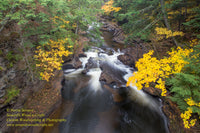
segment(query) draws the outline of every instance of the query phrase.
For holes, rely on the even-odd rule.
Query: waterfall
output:
[[[91,76],[90,82],[89,80],[89,84],[90,88],[94,89],[95,91],[100,90],[102,90],[101,85],[101,83],[99,81],[100,76],[102,71],[101,70],[100,68],[94,68],[96,69],[92,69],[86,74]]]

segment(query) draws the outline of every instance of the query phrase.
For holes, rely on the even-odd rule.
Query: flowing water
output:
[[[54,117],[58,118],[62,118],[66,119],[66,122],[59,123],[53,127],[46,127],[42,132],[50,133],[50,132],[54,133],[58,132],[59,133],[168,133],[167,121],[161,110],[161,102],[159,99],[153,98],[149,96],[142,91],[138,91],[136,87],[132,86],[130,87],[126,87],[126,81],[129,76],[131,76],[133,69],[127,66],[120,62],[116,57],[122,53],[112,50],[112,53],[102,49],[93,47],[92,49],[84,53],[88,56],[80,58],[82,62],[83,67],[79,69],[70,69],[64,70],[65,76],[65,81],[63,81],[63,85],[62,92],[63,102],[61,106],[57,111]],[[109,75],[112,80],[115,81],[108,84],[106,81],[99,81],[100,77],[103,72]],[[83,73],[84,69],[86,72]]]
[[[142,91],[138,91],[135,86],[126,87],[126,81],[132,74],[134,70],[120,62],[117,58],[122,53],[114,48],[110,48],[113,42],[110,40],[109,34],[105,33],[104,37],[106,44],[101,48],[94,47],[84,53],[88,56],[80,58],[83,67],[79,69],[69,69],[63,70],[65,74],[65,80],[62,82],[63,86],[61,92],[63,99],[61,106],[53,112],[50,118],[59,119],[65,118],[67,122],[58,123],[51,127],[45,127],[42,131],[42,133],[169,133],[167,125],[167,120],[161,109],[162,107],[161,100],[157,98],[153,98]],[[103,74],[105,78],[101,78]]]

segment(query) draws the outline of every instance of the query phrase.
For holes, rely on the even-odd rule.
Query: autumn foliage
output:
[[[186,129],[187,128],[191,128],[189,127],[194,126],[197,120],[198,119],[191,119],[191,118],[193,111],[191,107],[188,107],[186,111],[183,113],[181,113],[181,118],[183,119],[183,123]],[[189,106],[195,106],[200,107],[200,102],[198,103],[196,103],[191,97],[187,99],[184,99]]]
[[[154,86],[157,88],[162,90],[162,96],[166,96],[167,91],[165,87],[165,79],[168,78],[169,78],[169,76],[175,73],[179,73],[187,62],[185,60],[184,62],[184,57],[187,57],[192,50],[193,49],[185,49],[185,50],[178,47],[177,50],[172,50],[172,52],[168,52],[169,56],[170,57],[159,60],[156,58],[151,56],[153,55],[154,51],[149,51],[149,53],[143,55],[143,58],[139,59],[137,63],[136,64],[137,69],[138,67],[138,71],[133,73],[133,76],[128,79],[127,85],[128,87],[131,83],[132,84],[137,86],[139,90],[143,88],[143,85],[145,85],[145,87],[149,87],[149,85],[151,82],[158,83]]]
[[[199,51],[199,48],[185,49],[178,47],[177,49],[172,51],[168,53],[169,56],[159,60],[152,56],[154,51],[150,51],[142,56],[144,57],[140,59],[136,62],[136,66],[138,69],[138,71],[133,73],[133,76],[129,77],[127,84],[127,86],[134,85],[141,89],[145,86],[145,87],[149,87],[150,84],[162,91],[161,95],[166,97],[167,93],[166,84],[166,80],[169,82],[168,85],[171,85],[170,92],[175,94],[170,98],[178,104],[179,108],[184,112],[181,115],[185,128],[189,128],[195,125],[197,119],[192,117],[195,112],[200,116],[200,94],[199,89],[200,81],[199,83],[200,77],[198,76],[199,70],[199,66],[200,64],[198,59],[200,54],[196,51]]]
[[[66,47],[64,46],[68,44],[67,43],[68,39],[66,38],[61,40],[55,41],[51,40],[50,39],[48,43],[43,45],[44,46],[38,46],[36,52],[35,50],[36,55],[34,56],[35,58],[38,62],[39,63],[35,65],[40,68],[41,72],[40,71],[40,75],[43,81],[44,80],[49,81],[50,77],[55,75],[53,73],[53,72],[55,69],[60,70],[63,62],[64,62],[62,58],[64,56],[68,56],[68,55],[73,53],[71,51],[70,53],[70,48],[72,48],[73,47],[69,45]]]
[[[172,31],[167,29],[167,28],[156,27],[155,30],[158,36],[158,39],[156,40],[160,40],[166,38],[167,39],[171,37],[178,36],[183,36],[184,34],[184,33],[180,31],[176,31],[172,32]]]
[[[113,7],[114,0],[113,2],[113,0],[109,0],[111,1],[106,2],[104,6],[102,6],[102,8],[106,14],[108,14],[114,11],[115,12],[119,12],[117,11],[121,10],[121,7]]]

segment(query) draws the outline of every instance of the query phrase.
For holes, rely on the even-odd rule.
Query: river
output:
[[[76,69],[69,69],[63,70],[65,79],[62,83],[63,85],[61,92],[63,100],[61,105],[51,114],[50,118],[62,119],[66,119],[66,122],[57,123],[52,127],[47,127],[43,128],[42,133],[169,133],[166,118],[162,111],[162,102],[159,98],[155,98],[145,94],[141,89],[139,92],[135,86],[126,87],[127,78],[133,74],[134,69],[125,65],[116,58],[123,53],[112,47],[113,43],[109,33],[105,32],[104,37],[105,43],[102,48],[93,47],[85,53],[88,57],[81,57],[80,59],[82,63],[82,68]],[[105,78],[101,78],[103,74]]]

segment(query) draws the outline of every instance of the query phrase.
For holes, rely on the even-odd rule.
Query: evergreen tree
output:
[[[76,30],[75,28],[75,33],[78,34],[80,30],[85,31],[87,30],[88,26],[95,22],[97,22],[97,16],[96,16],[100,11],[101,3],[103,3],[99,0],[100,1],[88,0],[72,0],[67,3],[69,4],[68,6],[70,9],[70,16],[69,14],[70,19],[72,19],[75,24]]]
[[[199,37],[199,17],[200,19],[199,12],[199,4],[198,0],[165,0],[167,1],[161,0],[153,0],[149,1],[139,0],[115,0],[115,6],[120,7],[122,7],[120,11],[115,13],[114,15],[121,25],[128,36],[128,40],[130,40],[136,37],[139,37],[143,39],[149,39],[151,40],[149,35],[154,34],[155,30],[153,30],[157,27],[167,28],[167,30],[173,32],[177,31],[181,31],[185,33],[193,33],[191,34],[186,34],[195,37],[195,36]],[[171,38],[174,43],[177,47],[179,43],[175,40],[177,39],[181,40],[180,39],[176,37],[176,39],[173,35]]]
[[[129,36],[127,37],[130,39],[134,37],[138,37],[138,36],[144,39],[147,38],[148,34],[149,33],[150,33],[152,26],[156,24],[156,23],[160,18],[161,13],[159,11],[160,9],[158,0],[147,1],[141,0],[116,0],[116,6],[118,6],[122,8],[119,12],[115,13],[115,18],[116,16],[117,20],[122,22],[122,26],[125,31]]]

